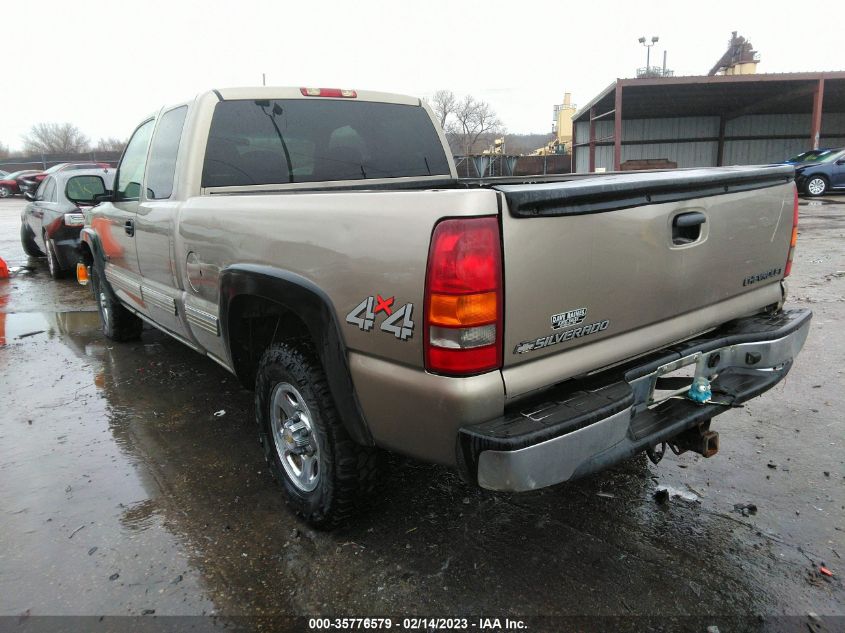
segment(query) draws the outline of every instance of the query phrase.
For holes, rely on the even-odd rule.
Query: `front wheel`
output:
[[[378,456],[377,449],[360,446],[351,439],[339,418],[332,399],[325,374],[313,350],[308,344],[277,343],[267,349],[260,361],[256,381],[256,416],[260,429],[260,437],[271,472],[284,488],[288,503],[296,513],[317,529],[331,529],[349,520],[363,505],[376,477]]]
[[[91,273],[91,284],[101,321],[101,329],[107,338],[120,342],[134,340],[140,337],[143,326],[143,321],[114,299],[97,272],[96,266],[92,266]]]
[[[823,195],[826,191],[828,186],[826,179],[820,176],[811,176],[808,180],[805,186],[806,193],[810,196],[815,197]]]

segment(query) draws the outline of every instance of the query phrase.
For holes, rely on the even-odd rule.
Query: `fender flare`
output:
[[[110,299],[120,304],[120,302],[107,280],[105,272],[105,254],[99,237],[95,230],[89,227],[84,227],[80,233],[80,251],[83,243],[90,249],[92,257],[92,265],[96,270],[102,289],[108,294]]]
[[[326,375],[331,395],[340,418],[353,440],[362,445],[373,446],[374,442],[366,422],[353,385],[347,357],[346,348],[331,300],[326,293],[312,282],[298,274],[268,266],[249,264],[237,264],[226,267],[220,274],[220,288],[219,313],[222,337],[226,347],[231,368],[235,366],[232,352],[229,321],[231,304],[237,297],[246,295],[262,298],[281,306],[295,315],[306,325]]]

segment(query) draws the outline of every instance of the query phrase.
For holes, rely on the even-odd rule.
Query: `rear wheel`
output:
[[[12,195],[11,189],[7,186],[0,186],[0,198],[4,198],[8,197]]]
[[[52,278],[56,280],[60,279],[65,276],[66,271],[61,268],[55,253],[55,248],[50,239],[45,236],[44,239],[45,244],[48,269]]]
[[[260,361],[256,381],[256,415],[260,430],[260,437],[271,472],[284,488],[289,506],[312,526],[323,529],[331,529],[349,520],[363,505],[376,477],[378,456],[377,449],[360,446],[351,439],[339,418],[333,403],[324,371],[311,346],[307,344],[277,343],[268,348]]]
[[[33,257],[41,257],[43,254],[35,242],[33,234],[26,224],[22,224],[20,231],[21,245],[26,255]]]
[[[825,178],[821,176],[811,176],[807,181],[805,188],[806,193],[811,196],[816,197],[823,195],[826,191],[828,187],[828,184]]]
[[[92,265],[91,274],[91,284],[101,321],[101,328],[106,337],[119,342],[133,340],[140,337],[143,326],[143,321],[114,299],[97,272],[96,267]]]

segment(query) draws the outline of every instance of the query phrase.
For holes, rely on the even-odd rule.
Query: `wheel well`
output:
[[[310,339],[310,334],[306,325],[295,313],[283,305],[262,297],[243,295],[233,298],[229,307],[228,326],[228,342],[234,370],[243,386],[253,390],[258,363],[264,351],[273,343],[300,338]]]
[[[93,255],[91,251],[90,246],[84,241],[80,241],[79,245],[78,250],[81,260],[86,266],[93,266]]]

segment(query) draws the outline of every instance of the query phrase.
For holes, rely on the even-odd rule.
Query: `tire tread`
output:
[[[321,529],[332,529],[346,523],[363,509],[375,483],[379,469],[379,449],[358,445],[349,435],[338,415],[333,402],[327,379],[311,342],[303,339],[273,344],[264,353],[259,364],[256,381],[256,417],[261,427],[261,439],[274,476],[278,479],[286,477],[283,470],[276,465],[272,441],[264,427],[263,416],[275,382],[271,383],[272,377],[270,368],[281,367],[297,380],[298,386],[308,389],[317,401],[322,429],[330,446],[329,455],[323,456],[324,466],[321,476],[331,475],[327,497],[312,508],[298,496],[287,494],[288,505],[295,513],[314,527]]]
[[[20,230],[21,244],[25,254],[31,257],[43,257],[44,255],[38,247],[35,241],[32,232],[23,222]]]
[[[143,321],[138,317],[112,298],[107,288],[106,294],[112,316],[111,323],[107,325],[101,318],[102,329],[105,336],[110,339],[119,342],[137,340],[141,335],[143,328]],[[91,285],[99,311],[99,291],[101,283],[106,284],[105,280],[101,281],[95,265],[91,268]]]

